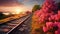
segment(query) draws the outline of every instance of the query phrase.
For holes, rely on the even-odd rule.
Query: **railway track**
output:
[[[10,34],[30,34],[31,30],[31,17],[28,18],[28,19],[19,25],[19,26],[9,33]]]
[[[27,15],[29,16],[25,16],[19,19],[16,19],[3,24],[0,24],[0,34],[8,34],[16,28],[22,23],[28,19],[31,15]]]

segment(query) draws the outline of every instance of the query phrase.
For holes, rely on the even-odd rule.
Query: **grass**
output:
[[[13,15],[9,17],[1,19],[0,20],[0,24],[4,23],[11,20],[17,19],[26,15],[27,14],[22,15],[24,14],[16,14],[14,15]]]

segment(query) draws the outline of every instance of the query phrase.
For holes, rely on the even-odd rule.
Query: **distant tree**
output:
[[[1,11],[0,14],[0,16],[3,16],[4,15]]]
[[[26,11],[26,14],[31,14],[31,12],[30,11]]]
[[[14,16],[12,15],[6,15],[2,13],[4,12],[0,12],[0,20],[6,18],[11,17],[9,16]]]
[[[41,8],[40,5],[34,5],[33,10],[32,8],[32,12],[33,12],[40,9]]]
[[[0,19],[3,19],[7,17],[7,16],[2,13],[1,11],[0,14]]]

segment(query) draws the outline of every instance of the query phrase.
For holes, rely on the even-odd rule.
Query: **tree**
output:
[[[30,11],[26,11],[26,14],[31,14],[31,12]]]
[[[0,16],[3,16],[2,12],[0,12]]]
[[[0,20],[6,18],[10,16],[11,15],[6,15],[2,13],[4,12],[0,12]]]
[[[1,20],[4,16],[4,13],[3,15],[1,11],[0,14],[0,18]]]
[[[40,9],[40,5],[34,5],[33,10],[32,8],[32,12],[33,12]]]

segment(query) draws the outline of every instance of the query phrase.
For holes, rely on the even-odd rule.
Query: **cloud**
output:
[[[26,1],[30,1],[28,0],[23,0]]]
[[[0,6],[14,6],[23,5],[23,3],[19,2],[16,0],[0,0]]]

